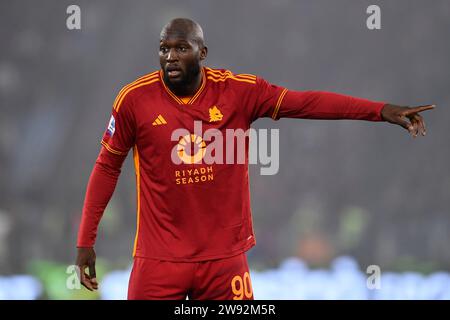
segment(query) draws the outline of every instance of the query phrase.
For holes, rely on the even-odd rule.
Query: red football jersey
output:
[[[226,133],[227,129],[248,130],[252,122],[260,117],[270,117],[276,120],[281,117],[327,119],[357,119],[381,121],[380,111],[384,104],[338,94],[315,91],[292,91],[269,83],[262,78],[246,74],[234,74],[227,70],[203,67],[201,88],[187,101],[182,100],[169,90],[163,80],[162,71],[155,71],[124,87],[116,98],[111,118],[101,143],[104,147],[95,165],[102,169],[91,176],[84,206],[78,241],[78,247],[94,245],[98,222],[117,182],[107,175],[118,177],[123,160],[130,149],[133,148],[137,190],[137,228],[133,255],[163,260],[192,262],[229,257],[246,251],[255,244],[250,205],[248,162],[248,139],[245,139],[244,163],[227,163],[228,148],[224,147],[223,163],[205,163],[208,144],[221,142],[224,146],[231,144]],[[214,128],[223,133],[223,141],[216,141],[203,136],[206,130]],[[194,126],[194,121],[201,121],[201,130]],[[236,161],[238,150],[232,159]]]

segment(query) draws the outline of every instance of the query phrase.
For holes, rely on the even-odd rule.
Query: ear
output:
[[[202,46],[204,47],[200,50],[200,60],[205,60],[207,56],[208,48],[206,46]]]

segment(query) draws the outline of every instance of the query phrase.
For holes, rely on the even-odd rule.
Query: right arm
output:
[[[115,189],[121,170],[121,168],[129,150],[135,143],[135,130],[136,126],[131,109],[132,100],[129,94],[121,92],[116,100],[108,126],[101,142],[102,147],[91,174],[87,187],[82,213],[81,221],[78,234],[77,247],[78,249],[76,263],[79,269],[80,281],[88,290],[95,290],[99,287],[96,278],[95,263],[96,257],[94,249],[97,234],[97,230],[104,211]],[[89,270],[89,274],[84,273],[87,267]],[[116,101],[120,101],[119,106]]]
[[[97,228],[104,211],[115,189],[121,170],[122,165],[127,155],[118,155],[110,153],[105,147],[102,147],[91,174],[87,187],[83,208],[81,222],[78,235],[77,247],[93,247],[95,243],[97,232]]]
[[[95,262],[96,258],[94,247],[96,239],[98,227],[104,211],[115,189],[121,169],[122,164],[127,155],[117,155],[110,152],[103,146],[93,168],[88,184],[83,208],[81,221],[78,234],[77,247],[78,248],[76,264],[80,271],[80,282],[89,290],[94,290],[98,288],[98,284],[96,280]],[[89,275],[84,272],[85,268],[89,268]]]

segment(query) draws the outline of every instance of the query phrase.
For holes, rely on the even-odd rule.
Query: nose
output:
[[[167,62],[171,62],[179,60],[178,59],[178,57],[175,49],[174,48],[170,48],[168,53],[166,58]]]

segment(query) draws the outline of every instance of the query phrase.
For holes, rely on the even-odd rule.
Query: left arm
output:
[[[386,103],[382,102],[376,102],[365,99],[358,98],[346,95],[322,91],[299,91],[287,90],[282,100],[278,109],[275,109],[275,119],[282,118],[324,119],[349,119],[375,121],[382,121],[381,112]]]
[[[384,121],[399,125],[408,130],[411,135],[415,138],[419,133],[426,135],[425,122],[419,113],[423,111],[433,109],[435,105],[429,105],[417,107],[406,107],[380,102],[376,102],[365,99],[339,94],[329,92],[315,91],[292,91],[288,90],[285,94],[274,117],[276,119],[283,117],[297,118],[318,119],[350,119],[374,121]]]
[[[422,117],[419,113],[423,111],[433,109],[436,105],[428,105],[416,107],[404,107],[390,104],[386,104],[382,110],[381,115],[384,121],[399,125],[406,129],[415,138],[420,132],[424,137],[426,134],[426,130],[425,123]]]
[[[276,120],[283,118],[324,119],[348,119],[374,121],[384,121],[402,126],[415,138],[420,132],[424,136],[426,132],[424,120],[419,113],[428,110],[433,109],[435,105],[429,105],[417,107],[406,107],[354,97],[346,95],[322,91],[297,91],[291,90],[269,83],[263,79],[258,77],[256,83],[252,86],[253,90],[253,103],[250,104],[249,114],[251,123],[260,117],[270,117]]]

